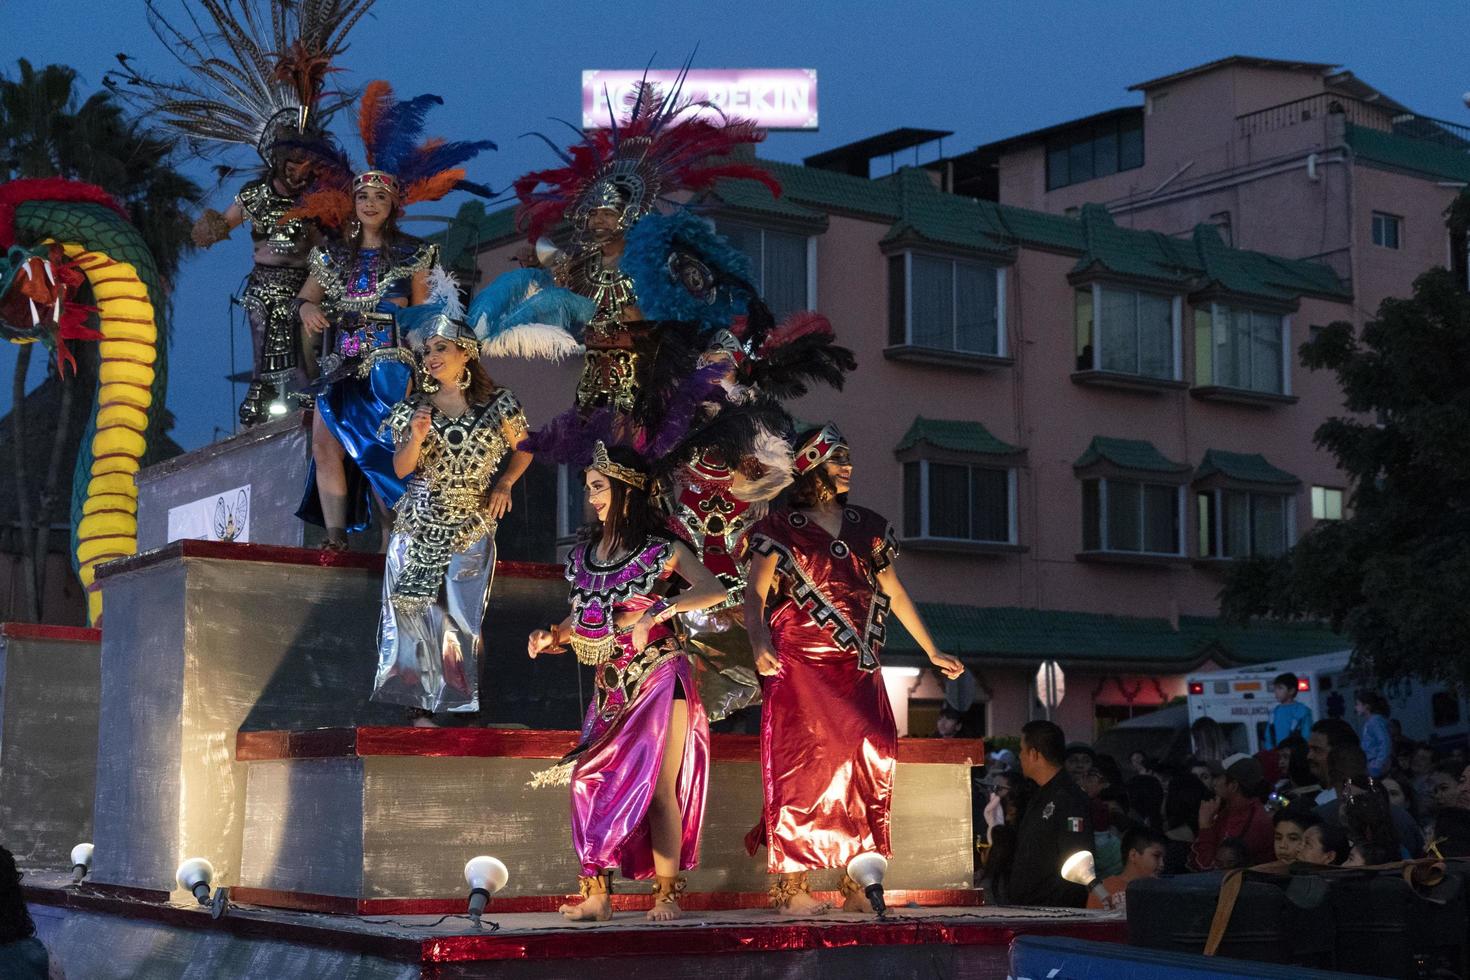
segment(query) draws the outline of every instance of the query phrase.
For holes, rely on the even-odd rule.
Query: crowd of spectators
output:
[[[1386,701],[1371,692],[1357,696],[1358,729],[1341,717],[1312,721],[1286,696],[1260,752],[1253,756],[1232,752],[1221,726],[1208,719],[1197,720],[1191,731],[1192,756],[1174,764],[1135,752],[1126,760],[1115,759],[1084,743],[1067,744],[1056,768],[1062,783],[1048,783],[1044,796],[1050,800],[1062,798],[1062,785],[1081,791],[1098,877],[1109,892],[1119,892],[1137,877],[1247,867],[1277,862],[1370,867],[1423,856],[1470,856],[1470,768],[1461,747],[1443,751],[1405,738],[1390,721]],[[1026,905],[1013,887],[1015,869],[1025,862],[1027,813],[1041,790],[1006,758],[993,757],[983,788],[989,792],[981,827],[982,879],[992,900]],[[1295,677],[1277,679],[1295,691]],[[1022,755],[1032,750],[1023,734]],[[1074,892],[1068,896],[1080,905],[1084,897]]]

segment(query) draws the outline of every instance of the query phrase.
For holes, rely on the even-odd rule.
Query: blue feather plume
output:
[[[416,149],[424,130],[428,113],[434,106],[443,104],[443,98],[432,94],[424,94],[412,99],[396,102],[379,120],[374,133],[373,159],[375,167],[402,177],[402,169]]]

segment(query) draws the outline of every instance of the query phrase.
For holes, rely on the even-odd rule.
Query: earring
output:
[[[440,383],[426,370],[421,370],[420,374],[419,387],[421,391],[431,394],[440,390]]]
[[[467,365],[457,383],[457,387],[462,391],[468,390],[472,383],[472,375]]]

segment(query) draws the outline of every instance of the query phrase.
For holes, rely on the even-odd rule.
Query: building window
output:
[[[1293,527],[1292,496],[1239,490],[1217,489],[1199,492],[1197,499],[1199,514],[1199,556],[1207,558],[1226,558],[1269,557],[1282,554],[1291,544]]]
[[[1395,249],[1400,249],[1401,218],[1390,214],[1374,211],[1372,215],[1371,235],[1373,244],[1384,248]]]
[[[584,484],[581,470],[565,464],[559,464],[557,468],[557,539],[569,539],[575,537],[578,531],[587,521],[586,500]]]
[[[744,253],[751,261],[755,278],[754,285],[778,321],[791,313],[815,308],[815,237],[769,229],[733,222],[720,222],[719,230],[735,248]]]
[[[1141,115],[1135,113],[1069,129],[1051,136],[1046,142],[1047,186],[1048,191],[1143,166],[1144,161],[1143,124]]]
[[[1083,550],[1091,552],[1118,552],[1177,556],[1182,554],[1181,533],[1184,492],[1181,486],[1108,478],[1083,479]]]
[[[912,460],[903,464],[904,494],[904,537],[910,539],[936,539],[997,544],[1016,544],[1016,504],[1017,470],[1001,468],[920,460]]]
[[[1343,516],[1343,493],[1341,489],[1313,486],[1311,490],[1312,519],[1319,521],[1332,520],[1341,520]]]
[[[1004,268],[983,263],[906,252],[890,257],[890,344],[1005,357],[1004,318]]]
[[[1182,302],[1179,298],[1093,283],[1076,291],[1077,370],[1098,370],[1164,379],[1177,380],[1181,371],[1178,337]]]
[[[1290,318],[1279,314],[1266,313],[1219,304],[1212,304],[1196,311],[1196,385],[1216,386],[1276,394],[1290,394],[1288,363]]]

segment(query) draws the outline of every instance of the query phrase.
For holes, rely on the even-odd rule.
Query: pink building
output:
[[[1418,274],[1435,265],[1464,268],[1466,245],[1449,241],[1443,210],[1470,179],[1470,126],[1421,116],[1339,66],[1233,56],[1131,86],[1142,102],[1005,139],[930,165],[950,189],[1003,203],[1061,214],[1077,214],[1085,203],[1101,204],[1124,226],[1181,235],[1201,223],[1215,224],[1229,245],[1329,263],[1353,289],[1355,324],[1372,315],[1384,297],[1406,295]]]
[[[859,369],[844,393],[815,392],[793,408],[806,420],[836,419],[855,449],[854,499],[890,516],[904,541],[901,573],[943,646],[972,665],[988,733],[1010,734],[1041,712],[1032,680],[1042,660],[1059,660],[1069,679],[1059,719],[1075,739],[1183,693],[1182,674],[1203,664],[1253,663],[1342,649],[1346,641],[1316,626],[1224,627],[1216,620],[1222,568],[1235,557],[1281,552],[1317,520],[1340,517],[1345,483],[1331,459],[1312,444],[1313,430],[1342,406],[1333,378],[1301,369],[1293,353],[1316,325],[1360,319],[1364,300],[1346,281],[1376,283],[1377,296],[1405,289],[1416,272],[1447,257],[1442,222],[1433,251],[1430,224],[1453,190],[1367,160],[1366,147],[1401,138],[1334,113],[1277,124],[1245,123],[1271,103],[1357,82],[1319,67],[1233,60],[1143,86],[1192,123],[1171,143],[1155,133],[1165,109],[1112,116],[1115,135],[1129,118],[1142,125],[1143,163],[1099,178],[1046,190],[1046,134],[998,152],[1001,202],[943,191],[945,185],[973,192],[970,155],[869,180],[865,154],[890,152],[875,140],[810,158],[806,166],[770,162],[785,191],[777,200],[751,182],[728,182],[703,202],[716,224],[754,259],[762,289],[778,312],[820,308],[858,355]],[[912,733],[927,734],[944,693],[909,639],[895,626],[886,658],[894,698]],[[523,540],[524,557],[550,558],[551,508],[562,536],[580,519],[575,475],[546,470],[529,485],[526,526],[548,529]],[[534,425],[568,406],[578,368],[505,362],[496,372],[525,401]],[[481,283],[509,268],[520,247],[508,211],[477,218],[466,212],[456,233],[470,240]],[[1397,248],[1372,244],[1371,212],[1397,215]],[[1183,193],[1217,170],[1242,177],[1229,187]],[[1182,196],[1155,206],[1147,193],[1183,167],[1168,187]],[[1242,166],[1273,171],[1245,180]]]

